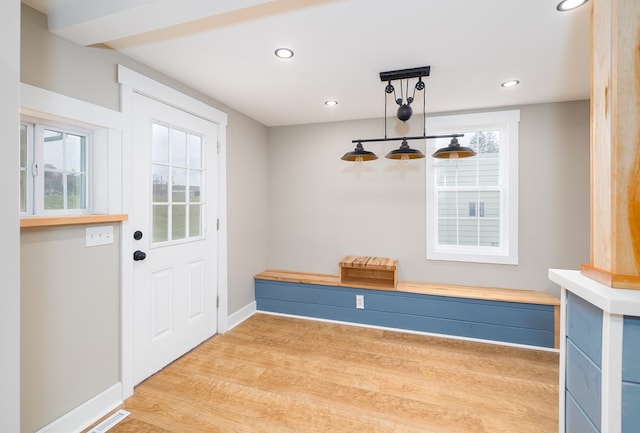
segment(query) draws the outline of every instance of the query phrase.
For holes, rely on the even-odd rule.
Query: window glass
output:
[[[73,127],[60,124],[47,124],[35,119],[21,120],[20,129],[20,193],[19,212],[24,215],[61,214],[83,214],[89,212],[89,191],[88,187],[89,177],[88,169],[89,163],[89,132],[80,131]]]
[[[44,210],[81,209],[86,209],[86,136],[45,128],[43,132],[44,141],[43,148],[44,190]]]
[[[435,117],[427,120],[430,133],[437,135],[441,134],[464,133],[463,137],[457,138],[461,146],[472,148],[477,153],[474,157],[445,159],[431,158],[428,163],[427,192],[427,259],[438,260],[470,261],[513,264],[517,264],[517,156],[519,111],[511,111]],[[432,140],[433,151],[448,145],[449,139]]]
[[[27,181],[27,172],[28,162],[27,158],[28,136],[28,132],[29,126],[26,124],[20,124],[20,170],[19,174],[20,178],[20,186],[19,211],[22,213],[26,212],[27,200],[27,190],[28,186]]]
[[[203,236],[202,199],[202,188],[204,179],[203,160],[203,141],[202,137],[168,125],[154,124],[152,131],[154,135],[152,139],[153,147],[152,177],[153,199],[153,233],[152,238],[154,243],[163,243],[175,241],[182,241]]]

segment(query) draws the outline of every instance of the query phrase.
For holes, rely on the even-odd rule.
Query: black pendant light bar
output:
[[[381,72],[380,80],[387,83],[385,88],[384,121],[384,138],[362,139],[355,139],[351,141],[357,145],[353,151],[345,153],[341,159],[347,161],[361,162],[378,159],[374,152],[366,151],[361,143],[395,141],[402,141],[401,146],[397,149],[390,151],[385,157],[389,159],[395,159],[404,160],[424,158],[426,156],[419,150],[410,148],[407,141],[412,140],[447,138],[451,138],[451,143],[445,148],[439,149],[431,156],[437,158],[463,158],[473,156],[477,153],[472,149],[460,146],[457,138],[465,135],[460,133],[439,135],[426,135],[426,98],[423,92],[423,135],[407,137],[387,137],[387,95],[393,94],[394,101],[399,107],[396,114],[398,120],[405,122],[411,118],[413,111],[410,105],[414,102],[416,91],[425,91],[425,84],[422,78],[430,76],[430,66],[425,66],[409,69]],[[409,79],[417,78],[412,95],[409,94]],[[400,93],[399,98],[392,81],[400,81]],[[403,88],[403,80],[405,80],[405,84]]]
[[[464,137],[464,134],[459,133],[454,134],[434,135],[429,135],[405,137],[388,137],[384,138],[364,139],[358,139],[352,140],[352,143],[382,142],[391,141],[405,141],[425,139],[451,138]]]

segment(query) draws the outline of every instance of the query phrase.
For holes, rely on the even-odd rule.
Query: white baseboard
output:
[[[224,332],[228,331],[232,329],[252,316],[256,313],[257,306],[255,301],[254,301],[239,310],[231,315],[227,319],[227,328]]]
[[[117,407],[122,403],[122,384],[119,382],[56,420],[39,430],[37,433],[78,433],[82,431]]]
[[[353,322],[341,321],[305,316],[258,310],[257,313],[310,320],[314,321],[341,324],[376,329],[407,333],[421,335],[466,341],[498,345],[519,348],[551,352],[559,352],[559,349],[513,343],[491,340],[481,339],[451,335],[404,329],[387,327]]]

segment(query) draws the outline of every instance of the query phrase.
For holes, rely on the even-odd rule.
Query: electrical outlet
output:
[[[85,246],[89,247],[108,244],[112,244],[114,240],[113,239],[113,226],[91,226],[85,228]]]
[[[356,295],[356,308],[359,309],[364,309],[364,295]]]

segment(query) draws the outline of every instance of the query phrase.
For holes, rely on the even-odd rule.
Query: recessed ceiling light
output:
[[[336,100],[327,100],[323,103],[326,105],[332,107],[338,105],[338,101]]]
[[[557,5],[556,9],[559,11],[569,11],[579,7],[586,3],[587,3],[588,0],[563,0]]]
[[[508,80],[501,83],[501,85],[502,87],[507,88],[514,87],[520,84],[519,80]]]
[[[294,51],[289,48],[277,48],[274,53],[276,57],[283,59],[288,59],[293,57],[294,55]]]

